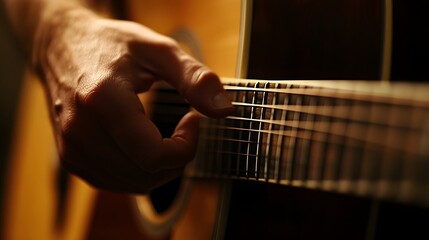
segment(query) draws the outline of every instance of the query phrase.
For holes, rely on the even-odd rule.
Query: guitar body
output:
[[[197,0],[171,1],[172,0],[150,1],[130,0],[127,5],[127,11],[131,20],[141,23],[161,33],[175,38],[184,49],[189,53],[207,65],[219,75],[225,77],[236,77],[239,58],[239,47],[242,12],[242,2],[238,0],[201,1]],[[175,239],[209,239],[216,234],[222,204],[227,199],[224,182],[218,180],[189,178],[185,177],[155,191],[148,197],[136,197],[136,203],[144,233],[148,238]],[[154,120],[165,136],[169,136],[174,128],[174,124],[170,122],[157,121],[157,116],[162,115],[162,109],[159,113],[154,105],[150,103]],[[180,120],[180,115],[175,117],[175,121]],[[183,114],[189,110],[185,107],[183,110]]]
[[[131,1],[131,19],[142,23],[169,35],[186,26],[200,45],[202,60],[222,76],[233,76],[252,79],[310,79],[394,81],[424,81],[429,79],[428,60],[424,57],[428,52],[428,45],[423,43],[428,40],[427,19],[420,11],[428,4],[401,3],[386,1],[269,1],[255,0],[238,3],[234,1],[214,1],[210,3],[199,3],[195,1],[181,1],[179,5],[174,5],[175,1],[148,3],[140,1]],[[159,224],[174,212],[184,218],[165,225],[172,230],[172,235],[164,234],[175,239],[207,239],[212,238],[245,239],[388,239],[393,236],[407,237],[426,235],[422,222],[427,223],[429,213],[426,208],[331,191],[310,190],[292,186],[283,186],[260,181],[232,180],[206,180],[197,177],[185,180],[191,182],[180,194],[188,194],[189,198],[177,209],[177,197],[169,212],[157,215],[157,211],[150,207],[152,201],[166,197],[164,190],[158,197],[137,200],[145,226],[150,230],[158,227],[146,223],[152,221]],[[410,39],[403,39],[402,34],[417,38],[417,45],[410,45]],[[241,36],[237,35],[239,6],[241,13]],[[219,46],[229,39],[237,43],[240,36],[240,45],[235,44]],[[224,52],[237,53],[236,56],[218,56]],[[410,17],[414,13],[420,17]],[[235,72],[230,66],[236,66]]]
[[[330,183],[319,188],[283,182],[282,176],[271,179],[269,171],[265,171],[266,179],[260,177],[255,169],[245,171],[255,173],[256,177],[240,174],[233,179],[217,173],[206,176],[187,171],[184,177],[156,190],[150,196],[131,196],[95,190],[75,178],[66,181],[67,188],[56,187],[60,181],[57,177],[58,170],[52,162],[56,159],[52,138],[42,129],[49,129],[47,113],[22,112],[24,121],[17,126],[29,126],[17,134],[12,155],[5,223],[6,239],[246,239],[389,239],[393,237],[411,238],[427,234],[426,229],[429,217],[428,208],[418,204],[401,203],[377,196],[364,187],[363,194],[353,194],[350,186],[336,192]],[[341,0],[317,1],[256,0],[252,1],[228,0],[205,1],[195,0],[129,0],[126,4],[117,1],[125,13],[120,15],[176,38],[183,47],[223,77],[237,77],[254,79],[377,80],[399,80],[424,81],[429,79],[428,48],[427,3],[397,2],[386,0],[345,1]],[[163,93],[142,95],[141,99],[165,135],[169,135],[174,124],[162,117],[164,113],[153,104]],[[30,84],[27,97],[20,109],[43,109],[43,96],[41,88]],[[201,155],[197,156],[200,163],[210,162],[215,154]],[[41,141],[44,147],[31,147],[40,136],[48,136]],[[30,181],[37,193],[28,191]],[[249,87],[251,83],[241,84],[237,87]],[[39,175],[34,175],[37,166]],[[28,104],[38,104],[34,108]],[[184,102],[183,112],[187,110]]]

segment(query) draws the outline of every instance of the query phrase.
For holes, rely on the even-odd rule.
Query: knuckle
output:
[[[79,84],[75,93],[74,97],[74,101],[77,108],[90,109],[95,109],[101,105],[106,97],[114,90],[115,86],[113,86],[112,81],[111,74],[102,74],[102,76],[97,78],[88,80]]]
[[[79,124],[78,123],[78,117],[74,114],[67,114],[69,115],[65,116],[61,124],[62,129],[61,130],[62,137],[65,139],[72,139],[75,134],[77,133]]]
[[[108,65],[108,69],[112,72],[110,75],[126,74],[126,72],[132,71],[131,67],[133,66],[134,58],[132,54],[128,51],[124,51],[116,56]]]
[[[164,37],[153,46],[159,51],[165,53],[176,53],[181,50],[180,49],[179,44],[173,39],[168,37]]]

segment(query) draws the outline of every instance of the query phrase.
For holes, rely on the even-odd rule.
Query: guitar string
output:
[[[234,106],[239,107],[247,108],[252,106],[263,109],[281,110],[288,111],[297,112],[316,115],[324,117],[333,117],[339,120],[348,120],[367,122],[368,118],[367,119],[366,113],[370,110],[375,110],[381,113],[385,112],[390,111],[393,105],[389,106],[387,104],[383,105],[374,105],[362,103],[358,105],[357,103],[347,106],[343,105],[339,106],[331,105],[332,106],[322,105],[287,105],[287,106],[267,104],[268,105],[256,104],[254,105],[246,103],[237,102],[233,102]],[[411,111],[416,107],[410,106],[406,106],[409,108],[399,108],[399,107],[395,109],[398,115],[403,115],[407,114],[407,111]],[[321,108],[334,108],[329,112],[334,112],[331,114],[327,114],[326,111],[321,111]],[[398,125],[398,127],[401,127],[401,124],[405,124],[409,122],[392,122],[392,126]],[[386,123],[386,121],[374,119],[376,120],[370,123],[381,124]],[[353,111],[354,113],[351,118],[349,114],[345,114],[346,111]],[[416,109],[429,110],[429,105],[425,108],[418,108]],[[422,123],[425,119],[421,119]],[[382,115],[379,119],[383,117]]]
[[[248,176],[248,170],[238,169],[240,168],[236,169],[236,172],[241,173],[247,174]],[[228,152],[222,152],[229,155],[230,154],[236,154],[238,153]],[[266,178],[272,180],[272,179],[276,180],[274,178],[268,177]],[[225,169],[229,172],[231,172],[231,169]],[[251,156],[255,157],[255,154],[254,154]],[[242,129],[245,131],[248,129]],[[338,178],[343,178],[339,176]],[[293,178],[291,179],[295,180],[295,178]],[[237,176],[241,176],[239,175],[237,174]],[[283,178],[280,180],[284,180]],[[320,180],[324,180],[323,178]],[[242,153],[239,154],[242,155]],[[220,155],[218,154],[217,154],[215,155]],[[402,154],[403,156],[405,155],[403,154]],[[312,177],[311,179],[313,179]],[[326,176],[325,177],[326,179]]]
[[[397,144],[392,146],[392,144],[386,144],[385,142],[375,141],[368,141],[355,139],[345,136],[343,138],[354,140],[354,142],[352,143],[343,142],[335,140],[328,140],[324,141],[319,137],[308,137],[303,133],[297,132],[296,138],[308,141],[321,142],[326,142],[330,144],[340,144],[346,146],[352,146],[361,145],[361,143],[365,143],[369,145],[373,145],[375,147],[382,147],[387,149],[394,150],[400,152],[408,152],[409,154],[420,155],[420,151],[418,151],[417,147],[411,149],[410,146],[406,146]],[[238,139],[227,138],[220,136],[211,136],[209,137],[203,137],[203,139],[208,140],[214,141],[235,142],[239,142],[248,144],[261,145],[267,145],[263,143],[261,144],[255,141],[251,142]],[[286,134],[280,135],[279,133],[278,137],[292,137],[295,135],[290,134]],[[280,145],[273,144],[274,148],[275,147]],[[271,135],[277,135],[272,133],[271,133]],[[399,139],[398,136],[394,137]]]
[[[226,118],[228,124],[228,119],[237,122],[258,122],[272,126],[293,128],[297,128],[303,131],[305,130],[340,136],[353,136],[354,139],[364,141],[368,139],[364,136],[357,136],[360,131],[364,131],[369,125],[372,129],[371,133],[375,136],[369,139],[379,139],[385,136],[387,131],[394,135],[399,135],[406,131],[411,139],[416,139],[420,134],[423,124],[414,124],[418,122],[424,123],[424,118],[425,114],[413,114],[421,116],[420,120],[416,121],[414,116],[414,121],[409,121],[410,124],[406,126],[392,126],[392,121],[382,124],[372,124],[368,121],[369,124],[362,124],[362,122],[350,121],[333,121],[333,119],[328,119],[313,121],[314,126],[309,128],[306,121],[271,120],[246,118],[247,117],[237,117],[231,116]],[[229,127],[222,124],[220,125],[212,125],[211,128],[223,128],[231,130],[253,131],[258,132],[279,135],[280,130],[267,130],[263,129],[259,130],[250,129],[245,127],[237,128]],[[352,130],[342,133],[340,130],[347,126],[351,127]],[[332,126],[331,130],[324,125],[328,124]],[[373,114],[368,117],[373,118],[374,114]],[[284,132],[289,132],[286,128]],[[414,109],[414,113],[418,110]],[[391,117],[390,120],[395,118]]]
[[[343,171],[349,169],[353,170],[353,166],[351,165],[346,168],[344,167],[338,170],[343,174],[338,174],[337,176],[327,175],[314,174],[310,173],[304,178],[299,178],[300,180],[313,179],[317,178],[322,179],[338,180],[343,179],[369,179],[376,180],[377,178],[372,177],[368,178],[368,174],[362,173],[353,175]],[[225,158],[233,158],[233,156],[244,157],[250,157],[255,158],[258,156],[255,154],[251,154],[228,151],[218,150],[213,152],[205,152],[205,154],[213,154],[219,157],[213,161],[225,161]],[[244,176],[239,173],[246,173],[246,178],[252,177],[258,179],[257,175],[247,175],[250,170],[242,168],[224,167],[222,166],[215,172],[226,175],[234,174],[234,173],[238,176]],[[296,171],[296,168],[288,166],[292,168],[287,168],[283,169],[278,173],[278,177],[269,174],[265,179],[284,180],[289,180],[298,179],[297,177],[280,174],[289,169],[292,171]],[[328,162],[326,166],[323,164],[314,165],[315,158],[310,156],[307,160],[309,163],[307,168],[317,168],[320,170],[325,172],[328,168],[333,166],[328,164]],[[413,161],[414,162],[418,160],[418,156],[410,154],[400,154],[396,159],[399,161],[407,159],[407,162]],[[282,163],[286,163],[291,161],[288,157],[279,156],[278,160]],[[379,150],[381,156],[395,156],[384,150]],[[413,177],[412,174],[408,174],[408,176],[402,176],[396,177],[395,181],[396,180],[402,179]],[[209,173],[213,173],[213,169],[208,168],[204,169],[198,169],[202,171]],[[384,176],[382,175],[377,177],[379,178],[386,179],[392,179],[388,176]],[[325,159],[329,159],[329,156],[326,154],[320,157]],[[275,162],[277,160],[266,158],[267,161],[271,162]],[[366,157],[362,156],[359,160],[364,161]],[[374,165],[369,169],[375,170]],[[343,161],[348,161],[348,158],[344,158]],[[352,151],[358,153],[359,149]],[[288,146],[285,148],[289,148]]]
[[[372,103],[383,103],[390,102],[395,105],[399,106],[404,105],[409,105],[427,107],[428,99],[429,101],[427,94],[423,93],[423,89],[429,90],[428,86],[422,86],[419,90],[414,92],[405,90],[401,91],[395,88],[390,89],[386,87],[385,91],[377,91],[377,89],[372,89],[365,91],[351,90],[353,89],[347,90],[331,88],[298,88],[299,84],[297,87],[291,88],[268,89],[226,85],[224,88],[228,91],[239,91],[262,92],[299,95],[303,95],[317,97],[322,97],[331,98],[339,100],[341,99],[358,100],[365,102],[370,98]]]
[[[271,133],[271,132],[273,129],[273,124],[269,124],[268,129],[267,144],[266,142],[265,156],[269,157],[268,158],[268,159],[272,159],[272,152],[271,141],[273,140],[273,136]],[[269,171],[271,167],[270,161],[265,160],[264,165],[264,177],[267,181],[269,178]],[[271,114],[270,115],[269,120],[272,121],[274,120],[275,114],[276,109],[270,109]],[[273,94],[272,104],[277,106],[278,94]],[[279,86],[278,82],[276,85],[275,83],[275,88],[278,88]],[[264,110],[266,114],[266,112],[268,108]],[[267,102],[266,105],[268,104]]]
[[[352,135],[356,132],[361,130],[370,125],[375,128],[375,132],[380,132],[379,136],[383,136],[383,131],[390,131],[399,133],[403,133],[405,131],[409,132],[410,135],[414,135],[419,133],[423,130],[423,126],[415,126],[395,127],[393,128],[386,123],[385,125],[377,124],[363,124],[359,122],[333,121],[328,119],[324,121],[311,121],[318,126],[308,127],[307,121],[281,120],[275,120],[277,121],[255,119],[234,117],[229,117],[224,120],[233,120],[231,121],[224,121],[227,123],[244,121],[247,122],[258,122],[266,124],[270,124],[274,126],[281,127],[287,127],[291,129],[295,128],[305,130],[311,130],[316,132],[329,133],[340,136],[345,136]],[[201,126],[209,126],[214,128],[219,127],[225,127],[234,130],[234,128],[230,126],[222,124],[212,125],[206,125]],[[280,131],[277,129],[272,130],[264,129],[259,130],[264,133],[276,133]],[[342,133],[341,130],[346,126],[350,126],[357,130],[352,130]],[[332,124],[333,128],[332,130],[327,129],[324,125],[327,123]],[[239,128],[243,130],[255,131],[259,131],[258,129],[244,128]]]
[[[307,114],[317,114],[318,116],[331,117],[335,117],[336,119],[340,119],[358,121],[363,121],[367,120],[366,113],[377,108],[377,111],[382,113],[390,111],[392,107],[395,107],[395,111],[397,111],[399,115],[405,115],[414,108],[418,108],[424,110],[429,110],[429,104],[422,106],[416,106],[410,103],[408,104],[403,103],[402,106],[395,105],[394,101],[391,99],[387,99],[382,103],[373,103],[376,97],[372,96],[364,101],[354,101],[354,104],[350,106],[337,106],[339,105],[326,106],[322,105],[318,106],[311,106],[307,105],[303,106],[290,105],[260,104],[256,104],[234,101],[233,105],[239,108],[255,108],[290,111],[299,112]],[[164,113],[172,115],[180,113],[180,108],[178,111],[176,106],[163,106],[162,110],[157,110],[159,114]],[[343,114],[328,115],[323,112],[330,112],[341,113],[348,112],[343,109],[336,109],[339,108],[352,108],[352,111],[356,113],[351,117],[347,115]],[[376,118],[377,121],[370,122],[373,123],[378,124],[386,122],[386,120],[382,118],[383,114],[380,114],[380,118]],[[331,111],[320,111],[320,108],[336,108]],[[397,124],[400,128],[401,124],[406,125],[406,121],[400,123],[394,122],[394,128]],[[329,97],[336,98],[336,94],[334,94]],[[425,121],[423,115],[420,121]],[[414,124],[411,126],[416,126],[420,124]],[[333,100],[339,101],[337,98]],[[353,101],[357,99],[349,99]],[[347,95],[351,97],[351,94]]]
[[[298,128],[297,136],[303,139],[308,139],[316,141],[323,142],[324,141],[323,137],[325,133],[331,136],[343,137],[349,139],[361,142],[366,142],[370,144],[374,144],[377,146],[381,146],[399,150],[404,151],[406,150],[416,154],[420,153],[419,152],[419,148],[416,144],[416,147],[412,148],[409,146],[393,141],[385,141],[386,139],[387,130],[383,133],[373,134],[377,132],[373,127],[370,131],[373,133],[371,138],[369,139],[362,137],[353,133],[349,133],[335,132],[327,130],[322,131],[314,129],[304,129]],[[246,133],[255,132],[253,133],[269,134],[284,137],[293,137],[292,130],[271,130],[273,131],[252,129],[226,126],[219,124],[211,124],[210,126],[206,125],[202,125],[201,128],[214,129],[222,128],[225,130],[232,131],[236,131]],[[408,138],[417,140],[423,135],[419,132],[415,132],[414,134],[407,134]],[[303,137],[305,130],[309,130],[313,131],[313,135],[311,138],[307,138]],[[395,134],[389,133],[396,136],[403,134],[403,132],[399,132]],[[237,138],[237,142],[241,142],[252,143],[252,141],[240,141]],[[290,125],[283,125],[291,128],[295,128],[294,126]],[[361,131],[365,131],[365,128],[362,128]],[[213,135],[208,138],[212,139]],[[223,138],[218,140],[224,140]]]
[[[258,157],[257,160],[255,168],[256,168],[256,178],[260,178],[261,176],[261,170],[263,164],[263,170],[265,170],[265,165],[266,160]],[[263,144],[263,137],[261,137],[262,133],[260,132],[259,131],[258,136],[257,155],[260,156],[263,150],[262,147],[259,146]],[[265,92],[263,94],[261,106],[262,105],[266,105],[268,100],[269,102],[268,95],[270,95]],[[267,109],[263,108],[261,111],[259,120],[264,120],[267,113]],[[269,88],[270,84],[269,83],[265,83],[263,88]],[[262,130],[263,126],[263,125],[260,121],[259,126],[259,130]],[[273,116],[273,113],[269,115]],[[265,172],[262,173],[263,174],[265,175]]]
[[[213,154],[217,156],[222,156],[225,154],[230,157],[235,155],[240,158],[241,157],[247,157],[245,158],[251,157],[255,158],[259,155],[238,152],[234,152],[221,150],[217,150],[214,152],[206,152],[206,154]],[[218,170],[220,169],[221,171],[226,172],[230,174],[236,172],[239,177],[239,172],[249,174],[249,169],[236,168],[235,170],[229,165],[227,166],[221,166]],[[284,180],[286,179],[291,180],[298,179],[292,176],[291,175],[290,179],[286,177],[282,177],[281,172],[284,172],[284,168],[283,171],[279,171],[278,177],[265,177],[271,179]],[[350,178],[350,174],[339,174],[344,172],[343,168],[337,170],[340,172],[337,175],[336,179],[346,179]],[[416,156],[409,153],[403,153],[399,155],[402,155],[401,159],[417,159]],[[290,156],[283,158],[281,154],[278,158],[280,162],[290,162],[291,160]],[[352,150],[354,154],[360,151],[365,151],[366,148],[353,148]],[[387,154],[386,150],[377,148],[381,155],[376,155],[380,157]],[[285,170],[289,169],[293,171],[297,168],[293,166],[288,166]],[[315,168],[314,163],[312,164],[308,164],[307,168]],[[315,158],[309,156],[306,162],[315,162],[310,160]],[[269,158],[264,159],[270,162],[275,162],[276,160]],[[282,146],[282,148],[290,148],[290,146]],[[361,160],[367,159],[365,157],[361,156]],[[326,178],[326,174],[320,176],[323,176],[322,178]],[[324,169],[323,164],[319,167],[322,168]],[[253,177],[247,175],[245,177]],[[354,166],[349,166],[350,169]],[[205,169],[209,171],[211,169]],[[314,175],[313,173],[308,175]],[[254,178],[257,178],[256,174]],[[327,178],[332,178],[331,176]],[[265,156],[258,156],[261,157]],[[347,150],[350,151],[350,149]]]
[[[247,146],[246,152],[247,150],[246,161],[246,177],[249,177],[248,172],[249,174],[249,168],[250,160],[249,155],[251,150],[251,146],[249,143]],[[256,104],[257,102],[257,100],[258,94],[253,94],[252,99],[252,105]],[[254,107],[252,107],[250,112],[250,119],[254,119],[254,115],[256,112],[254,109]],[[256,131],[250,131],[248,135],[248,140],[250,141],[252,137],[254,132],[259,133]],[[256,121],[250,121],[249,124],[249,129],[253,129],[253,124],[255,123],[259,123]],[[259,83],[255,83],[254,86],[255,89]]]
[[[281,106],[283,105],[269,105],[241,103],[233,102],[237,108],[249,108],[253,106],[262,110],[265,109],[296,112],[328,118],[332,118],[336,121],[351,121],[355,123],[361,123],[379,125],[383,125],[387,127],[400,128],[405,128],[413,130],[420,130],[419,126],[421,126],[426,120],[424,112],[429,110],[429,108],[417,108],[413,107],[398,109],[400,108],[395,108],[394,110],[398,116],[405,116],[414,111],[420,111],[424,113],[415,118],[414,122],[406,121],[387,121],[386,115],[382,114],[391,111],[393,106],[380,106],[367,104],[347,106],[301,106],[301,110],[295,105]],[[253,119],[239,116],[244,114],[236,114],[231,116],[226,117],[226,119],[258,121],[273,124],[280,124],[285,120],[275,119],[271,120],[261,119]],[[168,109],[163,110],[162,112],[157,112],[158,117],[159,115],[164,114],[166,118],[178,115]],[[375,118],[368,118],[367,114],[372,111],[380,112],[379,117]],[[344,114],[345,110],[348,110],[354,114]],[[322,119],[318,122],[327,121]],[[324,109],[325,111],[320,111]]]
[[[365,96],[365,100],[359,99],[362,98],[350,97],[350,93],[347,93],[348,97],[346,98],[339,98],[338,91],[334,94],[330,94],[329,98],[332,98],[335,103],[338,104],[338,101],[342,99],[352,99],[357,101],[361,101],[364,105],[369,103],[369,110],[374,110],[375,107],[379,108],[382,107],[375,104],[379,103],[386,104],[388,101],[388,107],[384,106],[384,109],[387,109],[388,112],[391,112],[393,105],[395,105],[395,99],[390,97],[389,96],[381,98],[370,94],[364,95],[372,97],[371,98],[370,102]],[[261,104],[261,106],[256,106],[257,107],[261,107],[264,112],[268,107],[272,109],[278,109],[285,112],[288,111],[294,111],[299,113],[304,112],[296,110],[299,108],[313,108],[311,112],[306,112],[312,116],[316,115],[320,115],[319,106],[304,106],[299,105],[297,106],[291,105],[287,105],[279,108],[279,106],[269,106]],[[336,113],[340,112],[344,112],[345,108],[348,108],[348,113],[350,113],[350,106],[337,106],[320,106],[325,109],[331,107],[331,111]],[[355,118],[351,118],[347,117],[349,115],[340,114],[340,117],[335,115],[330,117],[331,121],[328,121],[331,127],[332,119],[346,121],[351,120],[356,121]],[[310,96],[316,96],[321,99],[320,89],[317,89],[317,92],[312,92],[311,95],[307,94],[293,94],[290,93],[286,96],[303,96],[301,95]],[[234,103],[237,107],[239,105],[243,106],[247,105],[247,107],[251,106],[254,110],[255,109],[255,104],[243,103],[236,102]],[[254,87],[249,89],[251,90],[243,92],[253,92],[254,96],[258,92],[263,92],[261,91],[257,91]],[[350,126],[350,124],[344,124],[339,127],[346,127]],[[401,103],[401,106],[407,107],[408,104]],[[263,93],[273,93],[273,91],[266,91]],[[278,94],[286,93],[281,91],[276,93]],[[356,111],[356,106],[353,106],[353,111]],[[379,124],[386,124],[382,120]],[[250,121],[255,121],[255,119],[250,118]],[[257,134],[262,134],[259,130]],[[325,89],[321,90],[326,93]],[[393,121],[388,121],[388,124],[392,122]],[[328,133],[324,132],[327,137]],[[307,126],[304,130],[308,130]],[[363,121],[367,120],[364,117]],[[281,168],[278,168],[279,173]],[[247,175],[248,173],[248,167],[247,168]],[[281,121],[280,119],[275,121]],[[392,134],[392,131],[388,132]],[[248,160],[246,164],[248,166]],[[258,123],[261,125],[261,122]],[[291,108],[295,107],[295,109]],[[338,118],[342,117],[342,119]],[[344,136],[345,134],[341,135]],[[246,131],[246,129],[243,130]],[[258,154],[255,155],[258,156]]]
[[[373,85],[369,84],[365,90],[359,88],[359,85],[356,85],[357,89],[341,89],[322,87],[315,87],[304,85],[290,85],[280,86],[280,88],[265,88],[231,85],[224,85],[225,90],[230,92],[235,91],[263,92],[272,93],[304,95],[316,97],[322,97],[339,99],[361,100],[359,101],[368,102],[370,98],[372,103],[383,103],[390,102],[395,105],[399,106],[404,105],[410,105],[422,107],[427,107],[429,87],[425,85],[418,86],[417,88],[410,88],[409,86],[400,84],[394,85],[383,85],[375,84]],[[172,95],[171,91],[165,94]],[[159,94],[163,93],[161,90]]]

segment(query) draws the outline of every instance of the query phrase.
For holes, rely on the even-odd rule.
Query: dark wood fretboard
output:
[[[197,177],[212,177],[264,181],[280,184],[342,192],[367,196],[391,199],[428,205],[429,199],[429,86],[423,85],[395,83],[334,81],[267,81],[222,79],[236,107],[233,115],[223,119],[206,119],[201,124],[201,136],[198,154],[188,174]]]

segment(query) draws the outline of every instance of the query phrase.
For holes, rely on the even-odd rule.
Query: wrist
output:
[[[39,19],[30,50],[31,67],[35,69],[39,74],[46,62],[47,56],[51,53],[57,51],[62,51],[66,40],[65,33],[67,32],[78,30],[88,26],[90,20],[96,18],[96,15],[92,12],[72,1],[58,1],[58,3],[53,3],[45,7]]]

